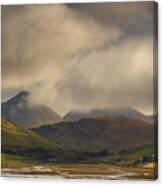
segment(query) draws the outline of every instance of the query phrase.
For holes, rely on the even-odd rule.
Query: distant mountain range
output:
[[[58,124],[46,126],[43,126],[32,130],[44,138],[60,146],[65,149],[69,149],[77,151],[85,151],[94,152],[107,151],[111,152],[130,151],[145,147],[154,145],[154,125],[150,125],[146,122],[140,120],[129,118],[125,116],[109,116],[111,117],[96,119],[88,119],[88,118],[73,122],[62,122]]]
[[[147,122],[150,124],[154,123],[154,121],[153,116],[149,116],[145,115],[134,109],[129,107],[124,107],[112,109],[111,108],[103,109],[92,109],[91,111],[87,112],[72,111],[67,113],[63,118],[58,114],[50,108],[44,105],[32,103],[30,101],[30,93],[26,91],[22,91],[15,96],[4,103],[2,103],[2,117],[5,118],[10,119],[10,120],[19,124],[26,128],[36,128],[43,125],[47,125],[56,123],[60,121],[78,121],[83,118],[99,118],[111,116],[124,116],[129,118]]]
[[[41,125],[50,124],[60,121],[62,118],[55,112],[51,109],[44,105],[40,105],[32,103],[32,105],[29,101],[30,93],[26,91],[22,91],[15,96],[4,103],[2,103],[2,117],[5,118],[10,119],[10,120],[19,124],[26,128],[33,128],[41,126]]]
[[[133,119],[137,119],[143,121],[150,122],[148,123],[153,123],[153,117],[152,115],[150,116],[145,115],[138,111],[132,108],[128,107],[118,107],[120,108],[115,108],[97,109],[92,109],[91,111],[87,112],[72,111],[68,113],[64,116],[64,120],[67,121],[77,121],[83,118],[96,118],[108,116],[125,116]]]

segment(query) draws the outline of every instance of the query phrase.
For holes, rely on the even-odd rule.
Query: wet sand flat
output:
[[[112,180],[121,179],[127,179],[132,180],[130,179],[149,180],[153,180],[154,178],[154,168],[142,168],[126,167],[116,166],[108,164],[55,164],[45,163],[44,165],[41,163],[33,164],[25,163],[18,166],[14,165],[13,167],[6,167],[8,166],[2,164],[2,176],[10,176],[31,177],[47,177],[75,179],[107,179]]]

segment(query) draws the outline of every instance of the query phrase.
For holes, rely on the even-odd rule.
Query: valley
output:
[[[92,117],[69,121],[62,118],[57,122],[56,120],[52,123],[39,123],[40,118],[48,119],[47,115],[40,111],[40,106],[36,106],[32,105],[32,109],[28,104],[28,94],[22,92],[7,102],[7,110],[2,107],[1,132],[1,139],[2,159],[1,163],[2,167],[2,176],[18,176],[41,177],[85,178],[98,179],[136,179],[149,180],[157,178],[157,144],[155,144],[155,134],[154,132],[157,127],[157,121],[153,119],[149,121],[150,117],[144,115],[132,109],[120,109],[116,111],[107,110],[106,112],[98,110],[98,114]],[[23,123],[18,123],[20,114],[25,119]],[[33,123],[29,124],[30,118],[37,123]],[[16,110],[13,118],[13,107]],[[27,118],[22,115],[28,114]],[[32,113],[35,109],[34,116]],[[17,123],[14,118],[18,119]],[[42,104],[41,108],[45,108]]]

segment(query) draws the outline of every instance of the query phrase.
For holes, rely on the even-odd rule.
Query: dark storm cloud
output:
[[[2,98],[5,99],[21,89],[26,89],[32,92],[33,96],[33,100],[44,103],[51,106],[55,110],[63,114],[69,110],[80,109],[89,109],[97,107],[108,107],[126,105],[135,107],[145,112],[151,112],[153,107],[153,34],[153,2],[138,3],[118,3],[84,4],[54,5],[2,6]]]
[[[113,2],[111,3],[100,3],[90,4],[88,3],[87,5],[83,4],[68,4],[67,6],[71,8],[75,11],[79,11],[83,12],[93,19],[94,19],[99,22],[99,23],[109,27],[113,25],[118,25],[124,33],[124,35],[128,36],[133,35],[133,34],[142,36],[142,34],[146,34],[151,33],[152,35],[153,29],[153,2],[127,2],[119,3]]]

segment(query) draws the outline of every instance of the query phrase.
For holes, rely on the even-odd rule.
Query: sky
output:
[[[127,106],[133,107],[144,113],[149,114],[153,113],[153,14],[153,2],[134,2],[130,3],[114,3],[64,4],[42,5],[3,5],[2,10],[2,103],[22,90],[26,90],[30,92],[33,103],[44,104],[52,108],[53,110],[62,115],[72,110],[89,110],[95,108],[105,108]]]

